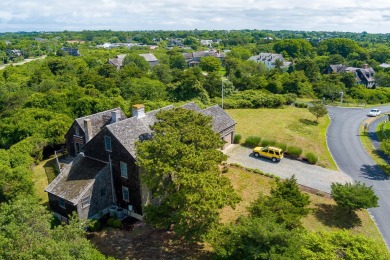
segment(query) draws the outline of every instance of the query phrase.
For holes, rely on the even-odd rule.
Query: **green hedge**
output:
[[[235,134],[234,137],[234,142],[233,140],[234,144],[239,144],[242,138],[241,134]]]
[[[288,155],[292,157],[293,158],[299,158],[302,153],[302,149],[299,147],[293,146],[289,146],[287,149],[287,151]]]
[[[255,136],[250,136],[245,139],[244,145],[248,147],[254,147],[259,145],[261,141],[261,137]]]
[[[305,157],[310,164],[316,164],[318,160],[318,156],[311,152],[307,152],[305,155]]]
[[[265,139],[261,141],[261,146],[274,146],[276,143],[276,141],[271,139]]]

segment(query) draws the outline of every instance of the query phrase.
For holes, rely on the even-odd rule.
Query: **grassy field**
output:
[[[40,199],[40,203],[43,205],[47,205],[48,201],[48,197],[44,190],[51,181],[56,177],[55,166],[55,160],[52,156],[51,158],[45,160],[41,162],[33,168],[33,177],[35,192]]]
[[[314,231],[326,230],[331,231],[346,229],[356,234],[362,234],[373,239],[378,243],[386,247],[382,238],[375,224],[366,210],[357,211],[356,214],[349,215],[339,210],[332,198],[325,196],[321,196],[311,193],[307,193],[310,197],[311,203],[310,208],[312,209],[311,213],[302,220],[303,225],[307,230]],[[231,181],[236,191],[243,200],[233,209],[229,207],[224,208],[221,214],[223,223],[234,222],[239,216],[248,214],[246,209],[257,197],[260,192],[268,196],[271,187],[275,185],[275,180],[271,178],[242,169],[234,167],[230,167],[226,175]]]
[[[327,148],[326,141],[326,130],[331,120],[326,116],[320,118],[318,124],[314,115],[304,108],[288,107],[279,109],[269,109],[265,108],[255,109],[233,109],[225,111],[237,122],[236,129],[236,134],[242,134],[242,142],[249,136],[259,136],[263,139],[272,139],[278,142],[282,142],[287,144],[287,146],[292,145],[303,148],[303,155],[307,152],[312,152],[319,156],[318,164],[325,167],[336,170],[337,168]]]
[[[375,120],[375,118],[367,118],[362,124],[360,128],[360,139],[366,151],[374,161],[386,174],[390,176],[390,167],[385,160],[382,159],[372,144],[371,140],[367,134],[364,130],[364,124],[366,123],[370,124],[371,122]],[[380,139],[382,138],[382,134],[380,128],[376,128],[376,134]]]

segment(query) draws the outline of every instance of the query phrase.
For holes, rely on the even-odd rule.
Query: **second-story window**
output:
[[[105,150],[108,151],[112,151],[111,138],[110,136],[104,136],[105,146]]]
[[[123,162],[120,162],[120,165],[121,177],[127,178],[127,163]]]

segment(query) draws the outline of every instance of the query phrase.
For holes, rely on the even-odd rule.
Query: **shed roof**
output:
[[[69,166],[62,171],[48,186],[45,191],[59,197],[72,203],[75,205],[79,202],[83,195],[86,190],[94,184],[97,175],[104,170],[109,170],[108,164],[86,157],[81,153],[80,153]]]

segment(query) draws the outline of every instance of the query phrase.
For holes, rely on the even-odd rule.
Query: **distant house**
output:
[[[119,69],[123,67],[123,62],[127,54],[119,54],[121,55],[117,55],[116,58],[113,58],[108,60],[108,64],[110,64],[114,66],[118,69]],[[153,54],[149,53],[147,54],[138,54],[142,57],[148,62],[151,67],[152,67],[158,64],[158,60]]]
[[[119,70],[123,65],[124,58],[126,57],[126,54],[119,54],[121,55],[117,55],[116,58],[113,58],[108,60],[108,64],[110,64],[114,66]]]
[[[384,69],[386,69],[390,67],[390,64],[384,63],[383,63],[378,66]]]
[[[59,219],[66,221],[71,212],[76,211],[79,217],[97,219],[114,209],[119,218],[129,215],[142,220],[142,207],[153,202],[150,192],[142,182],[140,176],[143,172],[136,164],[137,157],[135,143],[140,140],[150,139],[152,135],[151,127],[156,121],[156,114],[161,110],[173,109],[173,105],[145,113],[143,105],[133,105],[132,117],[125,118],[119,108],[76,119],[66,136],[66,146],[69,153],[75,157],[67,166],[62,168],[60,173],[48,186],[45,190],[48,194],[50,208]],[[225,141],[227,146],[233,142],[235,126],[235,121],[217,105],[202,110],[194,103],[188,103],[181,107],[212,117],[212,129]],[[83,141],[83,146],[77,148],[74,143]]]
[[[156,58],[154,54],[150,53],[147,54],[138,54],[142,57],[146,59],[145,60],[149,63],[149,65],[152,67],[158,64],[159,63],[157,58]]]
[[[347,65],[339,64],[335,64],[333,65],[329,65],[323,72],[324,74],[339,73],[353,73],[355,77],[357,85],[358,84],[366,85],[364,86],[367,88],[375,88],[377,85],[376,81],[374,77],[375,73],[374,69],[372,67],[368,67],[368,64],[363,64],[362,68],[350,67],[345,66]]]
[[[283,63],[282,64],[281,68],[287,68],[293,63],[289,62],[285,61],[285,60],[281,54],[269,53],[259,53],[261,54],[255,56],[251,56],[248,60],[251,60],[256,62],[257,63],[263,63],[269,69],[275,68],[276,66],[276,61],[279,60]]]
[[[212,46],[213,40],[200,40],[200,43],[201,45],[211,47]]]
[[[224,52],[220,53],[219,51],[213,50],[209,50],[207,51],[201,51],[189,53],[183,53],[183,55],[185,59],[188,66],[191,67],[198,66],[200,63],[201,58],[208,56],[212,56],[218,58],[223,62],[226,56],[226,55]]]
[[[65,47],[60,49],[69,55],[74,56],[78,56],[82,55],[80,54],[78,49],[77,48],[73,48]]]

